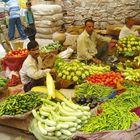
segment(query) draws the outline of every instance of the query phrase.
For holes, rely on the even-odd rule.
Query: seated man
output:
[[[47,72],[51,72],[51,69],[46,69],[42,70],[42,61],[39,55],[39,46],[37,42],[36,41],[32,41],[27,44],[27,48],[29,52],[28,56],[24,62],[20,71],[21,82],[24,84],[24,91],[26,92],[30,90],[31,90],[31,88],[35,86],[39,86],[44,85],[45,81],[45,80],[44,76],[45,77]]]
[[[104,61],[107,59],[108,53],[108,42],[112,41],[111,40],[111,38],[102,36],[97,34],[94,30],[94,21],[90,19],[89,19],[85,21],[85,29],[79,36],[77,40],[77,59],[81,61],[89,61],[97,63],[101,63],[101,60]],[[101,43],[101,41],[106,42],[102,45],[104,46],[97,46],[97,44],[100,40]]]
[[[126,37],[130,35],[139,36],[139,35],[138,31],[134,31],[133,28],[132,28],[135,23],[135,20],[132,18],[129,17],[125,19],[125,24],[123,28],[121,30],[119,35],[119,39]]]

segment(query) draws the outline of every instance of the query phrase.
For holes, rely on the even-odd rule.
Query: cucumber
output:
[[[67,129],[69,128],[69,125],[65,123],[59,123],[56,128],[59,128],[62,129],[60,128]]]
[[[82,112],[75,112],[77,111],[73,112],[69,112],[65,110],[64,111],[64,107],[63,109],[61,105],[59,105],[59,110],[62,115],[67,116],[76,116],[80,117],[84,115],[83,114]]]
[[[53,132],[48,132],[48,134],[46,135],[51,136],[55,136],[55,133]]]
[[[49,115],[49,113],[45,111],[41,108],[40,107],[39,112],[42,116],[44,116],[48,117]]]
[[[64,117],[60,116],[59,119],[59,121],[63,121],[70,122],[70,121],[75,122],[77,119],[77,117],[73,116],[65,116],[67,117],[62,116]]]
[[[45,124],[48,126],[56,126],[56,122],[52,120],[46,119],[45,120]]]
[[[39,121],[38,122],[38,127],[40,131],[43,135],[47,135],[47,132],[43,124]]]
[[[72,122],[66,122],[64,123],[69,125],[69,127],[74,127],[76,123]]]
[[[49,113],[53,110],[55,109],[55,108],[49,105],[43,104],[41,108],[43,108],[41,109]]]
[[[61,131],[56,131],[55,134],[55,136],[60,137],[62,135]]]
[[[36,111],[36,110],[33,109],[32,112],[33,115],[36,120],[40,121],[45,123],[45,120],[40,117]]]
[[[75,110],[78,109],[79,106],[75,104],[74,103],[67,100],[65,100],[65,104],[69,107]]]
[[[52,132],[56,130],[56,127],[52,126],[53,127],[50,127],[46,125],[45,124],[45,128],[47,132]]]
[[[76,132],[77,128],[73,127],[71,128],[68,129],[68,130],[73,133]]]
[[[63,102],[61,104],[64,110],[69,111],[67,112],[72,112],[77,111],[69,107]]]
[[[69,130],[66,130],[62,129],[61,131],[64,135],[69,136],[73,135],[72,134]]]
[[[82,116],[81,119],[83,121],[87,120],[89,118],[86,116]]]
[[[78,124],[77,129],[80,129],[81,127],[81,125],[79,125]]]
[[[47,99],[44,98],[40,99],[44,102],[42,103],[48,104],[46,105],[56,106],[56,103],[53,102]]]
[[[59,138],[61,139],[59,140],[68,140],[69,138],[69,137],[65,135],[61,135]]]
[[[83,122],[79,119],[78,118],[76,122],[79,124]]]

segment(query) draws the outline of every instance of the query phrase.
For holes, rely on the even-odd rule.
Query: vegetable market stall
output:
[[[127,62],[123,63],[123,67],[121,67],[121,64],[116,65],[117,72],[111,71],[110,66],[102,64],[98,65],[94,64],[88,64],[82,63],[77,60],[73,60],[68,62],[62,59],[58,59],[56,58],[54,66],[57,72],[57,78],[66,81],[72,81],[74,84],[74,89],[70,90],[73,92],[68,93],[69,89],[56,90],[53,79],[47,74],[49,77],[47,81],[46,80],[47,86],[45,87],[35,87],[34,90],[39,90],[49,96],[47,98],[41,99],[42,103],[38,108],[34,107],[26,112],[22,113],[26,116],[23,117],[19,116],[21,118],[16,118],[15,114],[11,114],[12,117],[8,116],[8,117],[0,116],[0,123],[8,126],[15,127],[22,130],[27,131],[29,126],[29,131],[35,135],[37,139],[41,140],[48,139],[48,140],[53,138],[62,140],[63,139],[71,138],[73,134],[77,133],[77,131],[83,131],[85,137],[86,137],[85,133],[88,132],[101,135],[105,134],[104,131],[109,133],[110,131],[119,134],[116,132],[125,132],[131,130],[131,125],[138,121],[138,116],[131,112],[136,112],[136,108],[140,106],[139,99],[140,98],[138,93],[140,92],[139,88],[136,84],[132,85],[126,83],[122,86],[123,82],[127,80],[139,81],[139,70],[137,69],[132,70],[127,68],[128,64]],[[91,116],[92,112],[90,109],[98,110],[96,116]],[[119,89],[123,89],[127,90],[123,93],[118,95],[118,92],[115,91]],[[11,109],[14,109],[15,105],[16,100],[11,103],[14,105]],[[28,106],[30,106],[31,100],[25,100],[28,101]],[[139,62],[138,56],[134,61]],[[119,84],[124,88],[117,88]],[[73,97],[72,101],[66,98],[67,97],[69,98]],[[63,91],[66,97],[62,96]],[[24,95],[20,93],[15,95]],[[113,138],[114,134],[115,133],[111,133]],[[17,109],[17,110],[21,110],[21,107]],[[89,134],[90,136],[93,134]]]

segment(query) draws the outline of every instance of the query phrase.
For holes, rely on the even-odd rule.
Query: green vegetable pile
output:
[[[2,87],[6,86],[8,79],[1,77],[0,78],[0,87]]]
[[[57,41],[53,43],[51,43],[51,44],[40,47],[40,51],[43,52],[47,52],[45,53],[57,50],[60,51],[64,50],[63,46]]]
[[[29,131],[33,133],[36,137],[37,139],[44,140],[67,140],[79,129],[80,129],[83,124],[87,122],[91,115],[89,106],[82,106],[75,104],[69,100],[65,100],[64,102],[58,102],[56,103],[47,99],[42,99],[43,103],[43,104],[39,110],[40,111],[32,110],[32,113],[35,119],[33,119],[33,120],[29,127]]]
[[[124,54],[124,56],[133,56],[139,54],[140,50],[140,37],[135,37],[137,36],[130,35],[129,37],[125,37],[119,40],[117,44],[116,45],[117,49],[119,54]]]
[[[106,130],[125,130],[129,129],[134,122],[138,121],[138,116],[134,113],[130,112],[126,110],[124,109],[126,108],[120,107],[119,108],[112,106],[114,107],[111,107],[106,110],[100,115],[96,117],[91,117],[87,123],[87,124],[84,125],[81,129],[81,131],[88,132],[96,132]]]
[[[96,84],[92,84],[88,82],[84,83],[83,83],[80,85],[75,86],[75,96],[81,96],[88,97],[92,95],[92,96],[100,98],[101,97],[106,97],[112,93],[113,92],[113,88],[112,87],[108,87],[103,85]]]
[[[117,96],[111,100],[108,100],[110,101],[104,103],[102,107],[104,111],[105,110],[110,106],[119,107],[123,106],[125,109],[129,111],[130,110],[139,106],[140,106],[140,87],[138,86],[134,86],[136,87],[132,87],[127,90],[127,91],[122,94],[118,96]]]
[[[77,84],[81,83],[85,78],[94,73],[101,72],[109,71],[110,69],[110,67],[109,66],[95,65],[87,65],[84,63],[79,62],[81,61],[76,60],[68,62],[64,61],[61,59],[57,59],[55,63],[55,67],[58,73],[58,76],[65,80],[71,80],[75,82]]]
[[[95,117],[90,118],[90,119],[87,124],[84,125],[81,129],[81,131],[88,132],[93,132],[107,130],[125,130],[129,129],[132,124],[137,121],[138,121],[138,117],[135,113],[131,112],[130,111],[135,108],[139,106],[140,106],[140,88],[139,86],[131,85],[127,85],[127,82],[126,85],[130,87],[127,91],[122,94],[119,95],[114,97],[112,100],[109,100],[101,105],[99,109],[103,110],[103,112],[99,115]]]
[[[23,114],[27,112],[32,110],[32,109],[37,107],[37,106],[41,105],[42,101],[41,103],[41,94],[33,92],[27,92],[29,93],[21,94],[22,93],[12,95],[7,98],[1,102],[0,103],[0,116],[5,115],[12,115]]]
[[[126,68],[126,69],[122,71],[122,74],[126,80],[130,80],[138,82],[140,81],[140,69]]]

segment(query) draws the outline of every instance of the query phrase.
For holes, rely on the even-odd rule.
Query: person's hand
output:
[[[117,40],[113,39],[112,38],[110,42],[113,43],[117,43]]]
[[[96,58],[92,58],[92,61],[96,64],[101,64],[102,62],[102,61]]]
[[[55,69],[53,67],[50,71],[50,73],[55,80],[57,76],[57,73]]]

